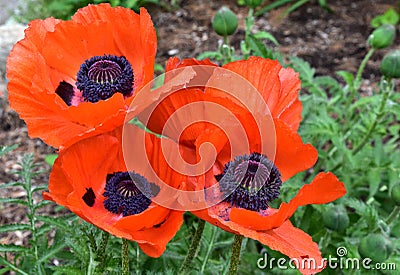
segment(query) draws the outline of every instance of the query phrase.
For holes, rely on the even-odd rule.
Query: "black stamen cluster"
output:
[[[239,156],[232,161],[226,164],[223,172],[221,175],[217,175],[216,178],[219,182],[220,190],[223,194],[228,195],[224,200],[234,206],[254,211],[258,211],[267,209],[270,203],[280,195],[279,191],[282,184],[281,175],[275,165],[265,156],[258,153],[253,153],[249,155]]]
[[[114,93],[118,92],[127,97],[132,95],[134,76],[131,64],[129,62],[124,56],[105,55],[101,56],[95,56],[85,61],[81,66],[77,76],[76,86],[82,93],[84,100],[93,103],[110,98]]]
[[[153,195],[152,193],[151,184],[142,176],[133,172],[116,172],[107,176],[105,191],[103,194],[107,199],[104,201],[104,205],[107,210],[115,214],[122,214],[124,216],[134,215],[142,212],[147,209],[151,202],[149,198]]]

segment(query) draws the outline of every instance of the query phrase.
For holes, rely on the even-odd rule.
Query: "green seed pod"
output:
[[[368,44],[372,47],[376,49],[380,49],[385,48],[391,45],[393,42],[395,35],[396,30],[394,26],[390,24],[385,24],[374,30],[368,39]]]
[[[226,36],[231,35],[236,31],[238,25],[238,21],[236,15],[228,8],[224,6],[222,6],[215,15],[212,21],[212,25],[215,32],[220,35],[222,36]]]
[[[400,50],[394,50],[385,55],[381,63],[381,71],[384,76],[392,78],[400,78]]]
[[[400,205],[400,183],[398,183],[394,185],[391,191],[391,198],[392,198],[396,205]]]
[[[383,262],[388,259],[393,250],[393,246],[389,239],[382,235],[383,234],[373,233],[361,239],[360,246],[359,244],[358,250],[360,254],[363,258],[369,258],[376,262]]]
[[[342,231],[346,229],[349,225],[349,218],[346,209],[342,206],[334,206],[329,209],[323,213],[323,221],[326,227],[329,229],[336,231]]]
[[[261,4],[261,0],[245,0],[246,7],[247,6],[251,8],[256,8]]]

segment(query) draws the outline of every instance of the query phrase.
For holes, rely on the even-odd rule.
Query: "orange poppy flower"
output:
[[[312,145],[303,143],[297,132],[301,119],[301,103],[298,99],[300,84],[297,74],[291,69],[284,69],[278,62],[252,56],[249,60],[233,62],[222,67],[226,71],[221,71],[214,64],[205,79],[206,87],[194,86],[180,90],[159,102],[155,110],[151,115],[147,125],[150,129],[161,131],[196,151],[195,159],[199,162],[206,156],[215,155],[211,168],[201,175],[188,178],[187,190],[204,190],[204,200],[214,204],[210,207],[190,211],[195,215],[227,231],[257,240],[273,249],[287,255],[297,263],[298,269],[305,274],[321,271],[325,266],[318,247],[306,233],[292,226],[289,219],[298,207],[303,205],[328,203],[343,196],[346,192],[344,185],[331,173],[319,173],[312,182],[302,187],[294,198],[288,203],[282,203],[278,210],[269,206],[270,202],[278,197],[282,183],[297,173],[312,167],[317,159],[317,151]],[[185,60],[171,59],[166,67],[170,70],[187,66],[201,65],[210,66],[210,61]],[[232,120],[225,119],[224,114],[207,107],[208,102],[217,103],[232,112]],[[226,70],[237,74],[247,80],[251,85],[240,86],[233,76],[225,78],[229,74]],[[230,124],[214,124],[203,121],[215,117],[222,121],[235,121]],[[243,147],[240,154],[233,154],[235,147],[247,142],[248,146]],[[245,140],[233,141],[240,133],[239,128],[245,132]],[[225,91],[215,87],[215,81],[220,82],[226,87]],[[195,106],[179,114],[174,114],[184,106]],[[259,111],[265,102],[270,114]],[[315,265],[303,264],[305,259],[312,261]],[[172,116],[173,120],[167,127],[163,126]],[[214,148],[202,147],[207,143],[211,143]],[[256,94],[248,93],[248,89],[256,89]],[[271,138],[271,131],[274,131],[275,138]],[[233,127],[233,135],[229,136],[229,132]],[[263,143],[267,143],[267,149],[263,148]],[[222,125],[230,130],[217,127]],[[238,93],[228,93],[236,89]],[[256,100],[258,94],[262,100]],[[199,76],[202,69],[197,69]],[[190,125],[190,120],[197,121]],[[234,95],[243,96],[239,98]]]
[[[179,188],[184,179],[183,176],[170,170],[161,153],[160,139],[132,125],[128,125],[129,129],[130,145],[134,149],[144,144],[149,163],[137,160],[139,156],[135,155],[136,161],[130,159],[129,167],[134,169],[128,171],[121,147],[122,137],[122,128],[118,128],[112,132],[85,139],[74,144],[61,152],[54,164],[49,181],[49,191],[43,193],[43,197],[66,207],[88,222],[118,237],[136,241],[143,251],[151,257],[158,257],[165,251],[167,243],[171,240],[179,229],[183,221],[183,212],[171,210],[154,203],[150,198],[158,196],[161,191],[155,178],[160,177],[165,182],[171,183],[173,188]],[[153,167],[157,168],[157,177],[155,176]],[[171,142],[165,139],[166,143]]]
[[[156,34],[150,16],[143,7],[140,11],[140,15],[127,8],[117,7],[113,8],[108,4],[89,5],[79,10],[68,22],[52,18],[32,21],[25,32],[25,37],[14,46],[7,60],[7,71],[9,98],[10,104],[26,122],[31,137],[38,137],[54,147],[66,147],[81,139],[111,130],[123,124],[127,107],[138,90],[152,79],[156,52]]]

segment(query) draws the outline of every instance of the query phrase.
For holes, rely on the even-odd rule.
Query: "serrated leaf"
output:
[[[29,248],[22,246],[10,244],[11,245],[4,244],[0,244],[0,252],[29,252]]]
[[[0,233],[7,232],[9,232],[19,230],[23,231],[28,230],[32,229],[31,228],[29,224],[5,224],[0,226]]]
[[[24,183],[20,182],[10,182],[8,183],[0,184],[0,188],[4,188],[15,187],[19,186],[23,187],[25,186]]]
[[[52,225],[62,229],[70,233],[71,229],[67,222],[63,220],[62,221],[62,217],[57,217],[59,218],[45,216],[39,215],[37,215],[36,218],[38,220]]]
[[[296,71],[300,73],[300,78],[301,76],[302,80],[306,80],[310,82],[312,82],[313,79],[315,74],[315,69],[311,67],[309,63],[306,61],[298,57],[293,57],[290,57],[290,61],[292,64],[292,66],[295,70]]]
[[[11,146],[0,146],[0,157],[13,150],[17,148],[18,146],[19,145],[15,144]]]
[[[40,257],[38,260],[39,263],[43,263],[49,259],[54,256],[66,246],[64,243],[60,243],[55,245],[54,245],[46,249],[46,253],[40,256]]]
[[[265,46],[263,42],[262,42],[253,35],[249,33],[248,38],[248,43],[249,47],[253,52],[254,55],[266,58],[270,56],[269,55],[268,51]]]
[[[266,39],[272,42],[277,46],[279,45],[279,43],[276,39],[271,33],[263,31],[260,31],[254,34],[254,36],[255,38],[260,39]]]
[[[38,186],[32,189],[32,193],[40,191],[46,190],[48,189],[48,185],[40,185],[42,186]]]
[[[0,198],[0,203],[5,203],[16,204],[20,204],[26,206],[28,206],[28,204],[25,200],[14,198]]]

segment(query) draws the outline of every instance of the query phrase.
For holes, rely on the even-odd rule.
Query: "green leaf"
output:
[[[399,14],[393,9],[395,8],[389,8],[384,14],[376,16],[371,21],[371,25],[373,28],[377,28],[382,25],[387,24],[396,25],[399,21]]]
[[[20,269],[16,266],[5,259],[1,256],[0,257],[0,264],[1,264],[8,267],[9,269],[15,271],[16,273],[17,271],[19,275],[29,275],[29,274]],[[0,274],[4,274],[2,273],[0,273]]]
[[[18,146],[19,145],[15,144],[11,146],[0,146],[0,157],[9,152],[17,148]]]
[[[326,0],[318,0],[319,5],[323,8],[330,13],[333,12],[332,10],[328,5]]]
[[[28,205],[27,201],[21,199],[13,198],[0,198],[0,203],[5,203],[16,204],[20,204],[25,206],[29,206]]]
[[[42,263],[46,261],[52,257],[60,251],[65,247],[66,247],[65,243],[61,243],[54,245],[47,249],[46,248],[46,253],[40,256],[40,257],[38,260],[39,263]]]
[[[279,44],[275,37],[270,33],[268,32],[262,31],[260,31],[254,34],[254,36],[255,38],[260,39],[266,39],[271,41],[276,45],[278,46]]]
[[[257,12],[254,14],[257,16],[259,16],[273,9],[277,8],[293,1],[294,0],[276,0],[278,1],[274,1],[270,4],[261,9]]]
[[[340,76],[346,81],[347,85],[352,86],[354,85],[354,75],[351,73],[347,71],[341,70],[342,71],[337,71],[336,74]]]
[[[223,55],[222,57],[221,53],[217,52],[210,51],[206,51],[202,53],[197,56],[197,59],[201,60],[209,58],[212,59],[218,60],[222,59]]]
[[[381,169],[374,167],[372,167],[368,169],[368,173],[369,189],[369,196],[372,197],[375,195],[379,188],[381,181]]]
[[[56,267],[52,267],[52,268],[55,272],[54,271],[53,275],[82,275],[82,271],[81,268],[70,267],[66,266],[58,266]]]
[[[269,55],[268,51],[263,43],[253,35],[251,34],[248,35],[248,40],[249,48],[253,51],[255,56],[259,56],[262,57],[267,58]]]
[[[47,223],[62,229],[68,232],[72,230],[71,229],[67,222],[61,217],[55,218],[57,217],[51,217],[39,215],[36,216],[37,220]]]
[[[11,244],[11,245],[4,244],[0,244],[0,252],[29,252],[29,248],[23,246],[15,245]]]
[[[0,233],[7,232],[9,232],[19,230],[26,231],[24,230],[29,230],[31,229],[29,224],[5,224],[0,226]]]
[[[14,187],[20,186],[24,187],[25,186],[24,183],[20,182],[12,182],[8,183],[0,184],[0,188],[3,188]]]
[[[50,155],[46,155],[45,160],[45,162],[51,166],[53,166],[54,163],[58,156],[58,154],[48,154]]]
[[[310,82],[312,82],[314,77],[315,71],[315,69],[311,67],[309,63],[306,61],[298,57],[294,57],[294,56],[289,58],[295,71],[299,72],[302,79],[302,80],[306,80]]]

